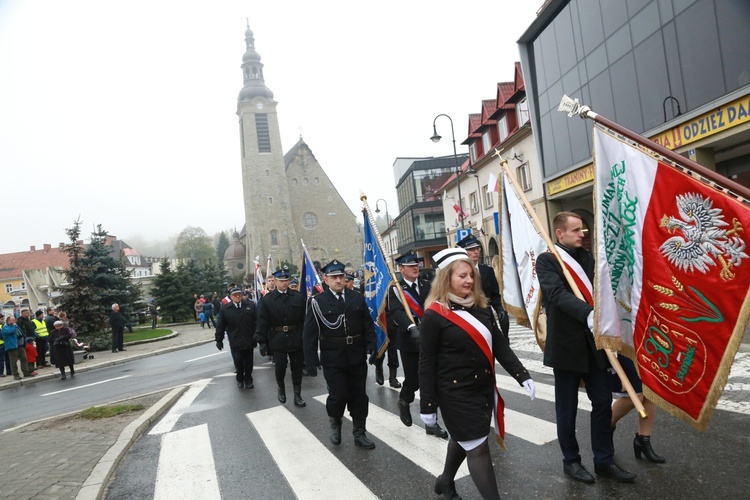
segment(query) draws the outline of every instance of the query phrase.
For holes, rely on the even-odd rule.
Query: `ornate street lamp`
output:
[[[461,168],[458,162],[453,122],[450,116],[446,114],[438,114],[433,121],[433,135],[431,139],[434,143],[438,143],[441,139],[436,130],[436,125],[435,125],[437,118],[443,116],[449,119],[451,127],[452,140],[457,182],[459,202],[459,208],[460,212],[459,217],[461,224],[461,228],[464,229],[464,215],[461,191]]]

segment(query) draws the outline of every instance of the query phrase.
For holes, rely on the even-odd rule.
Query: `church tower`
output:
[[[265,273],[267,256],[271,255],[274,268],[282,260],[298,265],[301,261],[300,241],[296,234],[292,219],[292,211],[278,122],[277,105],[272,92],[265,84],[261,59],[254,45],[254,36],[248,25],[245,35],[246,50],[243,56],[241,68],[243,73],[244,85],[239,94],[237,110],[240,132],[243,190],[245,210],[245,243],[247,250],[247,276],[246,281],[250,282],[254,267],[253,262],[257,256]]]

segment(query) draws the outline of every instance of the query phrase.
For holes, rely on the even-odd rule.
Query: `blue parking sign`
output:
[[[463,229],[458,229],[456,233],[456,242],[460,241],[466,237],[471,234],[471,229],[465,228],[461,228]]]

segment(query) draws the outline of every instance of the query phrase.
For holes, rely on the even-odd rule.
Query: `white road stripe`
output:
[[[517,412],[506,408],[504,412],[506,435],[512,435],[534,444],[541,445],[557,440],[557,435],[556,424],[522,413]]]
[[[284,406],[276,406],[268,409],[245,414],[258,432],[298,499],[330,499],[351,498],[361,499],[377,497],[342,463],[293,415]]]
[[[207,424],[196,426],[162,435],[161,450],[158,465],[155,485],[154,500],[171,500],[178,497],[182,500],[206,500],[221,499]]]
[[[202,379],[191,384],[190,387],[155,426],[150,430],[149,435],[155,435],[164,434],[170,432],[182,414],[194,401],[203,389],[207,386],[211,379]]]
[[[442,473],[447,447],[447,441],[433,436],[428,436],[422,427],[415,425],[407,427],[402,424],[398,416],[371,403],[366,424],[368,433],[380,440],[411,461],[433,475],[436,476]],[[470,474],[465,461],[457,472],[456,478],[461,478]],[[418,418],[418,405],[412,405],[412,415]],[[328,395],[321,395],[314,398],[324,404]]]
[[[498,386],[501,390],[501,394],[505,391],[512,392],[526,396],[525,389],[517,383],[515,379],[507,375],[496,374],[496,378]],[[546,401],[554,402],[554,385],[539,382],[535,381],[535,398]],[[581,410],[590,412],[592,409],[591,404],[584,390],[579,390],[578,407]],[[419,400],[419,390],[415,394],[415,398]],[[401,389],[389,388],[394,391],[399,391]],[[402,377],[400,380],[403,381]]]
[[[229,351],[221,351],[207,355],[199,357],[184,361],[185,363],[189,363],[195,361],[211,357],[224,354],[229,354]]]
[[[507,391],[512,392],[526,396],[526,392],[523,387],[518,385],[517,381],[513,378],[507,375],[496,375],[497,382],[502,392]],[[535,380],[535,398],[538,399],[553,402],[555,401],[554,390],[554,385],[537,382]],[[592,407],[585,390],[579,389],[578,396],[578,409],[590,412],[592,411]]]
[[[43,394],[39,395],[43,397],[58,394],[90,387],[126,378],[131,377],[131,375],[126,375],[122,376],[97,382],[92,383],[80,386],[73,387],[68,389],[61,390]]]

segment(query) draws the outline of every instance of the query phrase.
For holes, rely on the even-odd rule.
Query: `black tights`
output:
[[[75,375],[74,365],[69,365],[70,373],[71,375]],[[64,375],[65,375],[65,368],[64,366],[59,368],[61,374]]]
[[[486,440],[479,446],[470,451],[466,452],[453,438],[449,439],[445,464],[441,478],[443,482],[448,483],[454,479],[458,469],[466,457],[471,477],[483,499],[498,499],[500,498],[496,482],[495,475],[490,455],[488,440]]]

